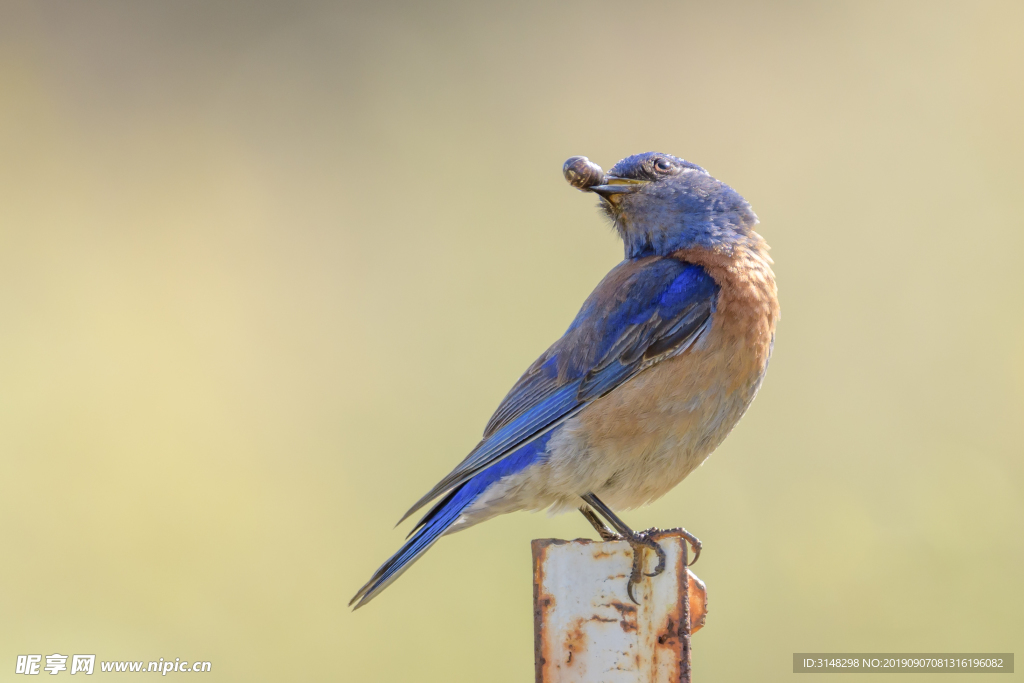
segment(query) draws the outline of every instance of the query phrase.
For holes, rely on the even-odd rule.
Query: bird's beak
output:
[[[611,201],[619,195],[627,194],[635,192],[639,190],[650,181],[644,180],[638,180],[621,177],[606,175],[604,178],[604,184],[587,187],[587,190],[597,193],[605,199]]]

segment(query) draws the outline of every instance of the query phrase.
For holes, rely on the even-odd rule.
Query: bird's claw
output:
[[[678,533],[686,539],[692,548],[694,555],[692,560],[686,566],[693,566],[697,561],[701,553],[702,545],[701,541],[694,535],[686,530],[685,528],[679,527],[671,529],[665,531]]]
[[[633,582],[631,578],[627,583],[627,594],[631,601],[636,605],[640,605],[640,602],[636,598],[633,593]]]
[[[667,557],[665,552],[658,543],[653,540],[653,536],[663,533],[660,529],[652,528],[635,534],[645,546],[651,548],[656,552],[658,559],[658,563],[652,573],[645,573],[646,576],[653,577],[660,575],[664,570],[667,562]]]
[[[633,549],[633,560],[631,572],[627,585],[627,595],[636,604],[640,604],[634,595],[633,590],[634,585],[639,583],[644,576],[651,577],[657,576],[664,571],[667,560],[665,552],[658,543],[651,538],[660,531],[652,528],[642,532],[635,533],[630,537],[623,539],[629,542]],[[657,554],[658,562],[653,571],[649,573],[643,571],[644,553],[644,548],[651,548]]]

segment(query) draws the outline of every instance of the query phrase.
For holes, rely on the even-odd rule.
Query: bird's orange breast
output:
[[[662,496],[705,460],[735,426],[755,396],[766,370],[779,313],[776,286],[766,245],[758,237],[754,245],[725,254],[693,249],[673,254],[678,259],[704,267],[720,288],[710,329],[685,353],[658,363],[587,407],[553,439],[552,448],[576,452],[573,477],[586,471],[594,492],[613,507],[636,507]],[[570,472],[558,472],[569,479]]]
[[[690,249],[677,251],[672,256],[686,262],[702,266],[720,287],[714,315],[714,327],[722,347],[731,349],[737,354],[736,362],[763,371],[767,364],[780,312],[775,277],[771,267],[772,261],[768,254],[768,246],[757,233],[751,233],[752,242],[729,252],[716,252],[704,249]]]

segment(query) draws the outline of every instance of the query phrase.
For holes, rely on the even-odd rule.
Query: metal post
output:
[[[690,635],[703,626],[706,616],[706,586],[687,569],[687,543],[679,532],[667,531],[654,536],[667,555],[665,572],[654,578],[645,577],[633,590],[641,604],[635,605],[626,594],[626,582],[631,569],[633,549],[624,541],[535,539],[532,543],[534,570],[535,661],[537,683],[632,683],[691,682]],[[656,560],[653,552],[646,551],[648,571]]]

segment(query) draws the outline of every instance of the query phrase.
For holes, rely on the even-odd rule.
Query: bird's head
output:
[[[607,174],[585,157],[573,157],[564,164],[563,171],[568,182],[579,189],[597,194],[601,197],[600,205],[613,222],[624,243],[627,258],[651,255],[665,255],[680,249],[698,247],[730,254],[735,247],[748,241],[757,218],[742,196],[695,164],[668,154],[649,152],[628,157],[615,164]]]

